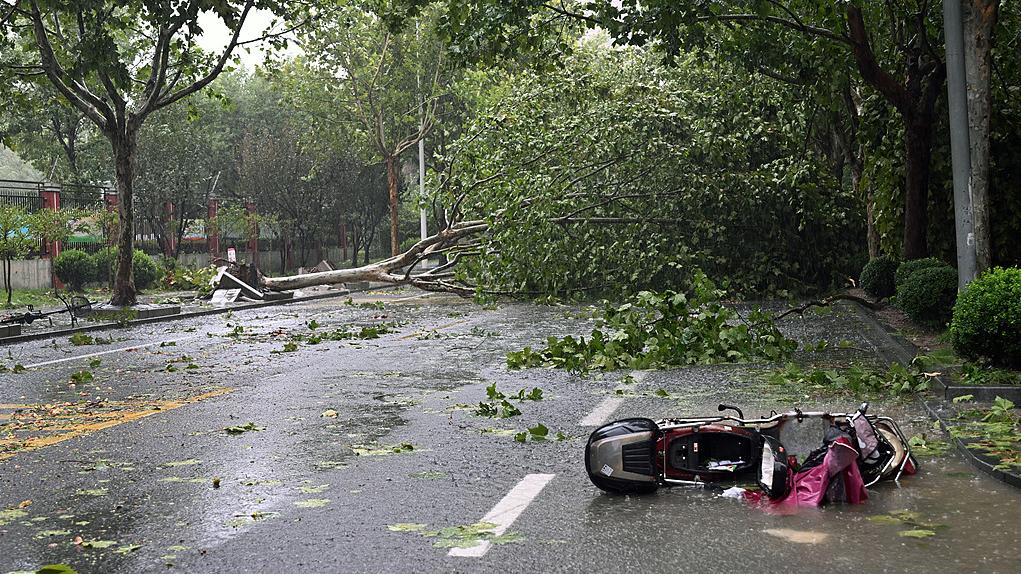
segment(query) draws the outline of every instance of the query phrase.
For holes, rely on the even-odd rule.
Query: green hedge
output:
[[[133,262],[132,267],[133,277],[136,289],[146,289],[152,286],[160,277],[162,272],[154,259],[139,249],[134,249],[133,254]],[[96,280],[102,283],[110,283],[116,274],[118,247],[107,247],[97,252],[95,257],[97,270],[96,275]]]
[[[880,299],[892,296],[895,292],[895,276],[898,266],[898,262],[890,256],[882,256],[871,260],[863,267],[860,277],[860,285],[869,296]]]
[[[133,276],[136,289],[141,290],[147,289],[155,283],[159,279],[161,272],[156,262],[152,257],[140,250],[136,249],[133,253]]]
[[[922,324],[934,326],[944,326],[951,318],[958,288],[958,275],[954,268],[945,265],[940,267],[933,267],[919,270],[909,276],[905,281],[897,295],[897,304],[915,321]]]
[[[985,358],[998,365],[1021,369],[1021,268],[998,268],[987,272],[971,283],[960,295],[954,310],[950,331],[953,347],[958,354],[970,359]]]
[[[902,262],[897,268],[895,275],[895,286],[898,293],[902,290],[902,286],[911,275],[919,270],[937,267],[943,267],[947,265],[937,258],[929,257],[930,258],[915,259]]]
[[[53,261],[54,272],[61,281],[66,284],[73,291],[82,291],[85,284],[94,280],[96,275],[96,263],[93,257],[81,250],[69,249],[61,252]]]

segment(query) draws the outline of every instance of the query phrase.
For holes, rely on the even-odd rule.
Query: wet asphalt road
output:
[[[57,413],[14,437],[49,437],[47,446],[20,450],[0,461],[0,574],[63,562],[81,573],[136,572],[816,572],[825,567],[871,572],[1021,572],[1021,493],[975,473],[954,455],[924,460],[922,474],[874,489],[869,504],[774,516],[707,492],[672,488],[644,498],[601,495],[586,479],[582,455],[590,419],[711,413],[719,401],[746,405],[746,415],[790,407],[851,409],[856,398],[775,393],[755,379],[763,365],[704,367],[634,374],[636,383],[621,384],[622,373],[586,378],[544,369],[512,372],[504,368],[505,352],[541,343],[546,336],[585,332],[590,325],[574,308],[510,304],[487,309],[452,297],[406,291],[360,295],[351,306],[334,299],[101,333],[116,339],[106,344],[73,346],[66,340],[31,342],[0,349],[5,364],[22,363],[26,373],[0,373],[0,426],[33,405]],[[528,476],[545,482],[507,531],[513,543],[494,545],[480,556],[453,556],[419,531],[476,524]],[[788,333],[807,342],[848,340],[853,348],[833,352],[832,360],[877,360],[858,317],[847,310],[786,321]],[[522,415],[504,419],[478,416],[468,407],[486,399],[486,386],[494,382],[503,393],[541,387],[544,400],[519,402]],[[294,335],[395,322],[394,331],[372,340],[302,342],[289,352]],[[904,527],[866,519],[903,508],[918,513],[938,534],[922,541],[897,535]],[[901,421],[906,433],[933,432],[920,407],[909,402],[874,405]],[[566,440],[518,444],[510,434],[540,423]],[[89,370],[94,380],[69,384],[72,373]],[[232,434],[223,430],[252,422],[256,429]]]

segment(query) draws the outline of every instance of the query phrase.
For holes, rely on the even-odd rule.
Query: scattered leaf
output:
[[[94,489],[80,489],[75,492],[79,495],[96,496],[105,496],[109,493],[107,488],[96,488]]]
[[[920,539],[935,536],[936,533],[934,531],[926,529],[912,529],[898,532],[898,535],[902,537],[916,538]]]
[[[427,525],[420,523],[399,523],[395,524],[387,525],[387,529],[394,532],[419,532],[424,531]]]
[[[188,459],[186,460],[176,461],[164,463],[162,466],[169,467],[190,466],[193,465],[201,464],[202,461],[197,459]]]
[[[308,499],[304,500],[294,501],[295,506],[302,508],[318,508],[322,507],[326,505],[330,502],[330,499]]]
[[[112,540],[90,540],[82,543],[81,546],[89,548],[104,549],[112,546],[118,543]]]

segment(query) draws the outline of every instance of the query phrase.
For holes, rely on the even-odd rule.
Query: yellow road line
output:
[[[0,461],[12,457],[19,453],[34,450],[86,435],[125,423],[135,421],[162,412],[179,408],[183,406],[230,393],[235,389],[227,387],[223,387],[180,400],[164,401],[153,403],[145,410],[128,411],[119,411],[114,414],[116,418],[66,427],[67,431],[60,434],[43,437],[33,437],[24,441],[24,446],[16,452],[0,453]],[[115,413],[96,413],[106,415]]]

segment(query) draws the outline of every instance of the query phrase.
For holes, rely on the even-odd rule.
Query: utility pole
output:
[[[419,170],[420,203],[426,198],[425,175],[424,137],[420,137],[418,142]],[[420,135],[424,134],[425,126],[425,113],[424,98],[422,93],[421,80],[421,75],[419,72],[417,75],[420,121]],[[427,215],[424,207],[420,207],[420,236],[423,241],[428,235]],[[419,22],[416,22],[416,40],[419,45],[419,49],[421,52],[420,31]]]
[[[970,151],[966,80],[963,50],[963,26],[961,0],[943,0],[949,117],[953,179],[959,289],[963,289],[976,277],[976,251],[970,181]]]

